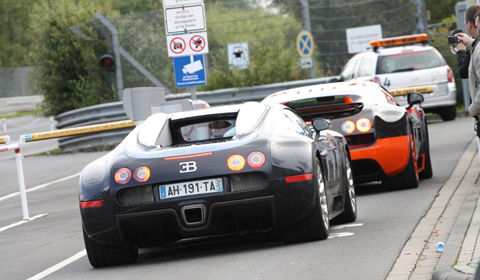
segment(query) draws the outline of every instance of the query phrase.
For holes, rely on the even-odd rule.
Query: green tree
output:
[[[75,27],[93,18],[96,12],[100,12],[105,15],[109,15],[112,11],[111,5],[100,0],[78,1],[74,2],[70,0],[44,0],[33,6],[31,17],[31,24],[28,35],[32,42],[30,54],[30,60],[36,68],[31,78],[35,86],[35,91],[44,96],[42,107],[45,116],[57,115],[67,111],[101,103],[113,101],[117,98],[114,89],[105,77],[107,73],[98,66],[98,55],[106,51],[106,47],[103,41],[99,39],[95,31],[85,25],[81,25],[80,32],[73,34],[71,27]]]
[[[456,0],[444,0],[440,1],[436,0],[425,0],[425,6],[427,11],[428,9],[430,16],[430,22],[433,23],[438,23],[443,21],[444,19],[449,17],[455,14],[455,4],[460,1]]]
[[[27,59],[27,55],[30,44],[30,39],[27,37],[25,32],[29,25],[30,21],[29,15],[32,4],[39,2],[39,0],[22,1],[14,0],[0,0],[0,67],[8,67],[31,66],[32,64]]]

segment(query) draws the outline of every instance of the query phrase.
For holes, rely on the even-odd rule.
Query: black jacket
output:
[[[463,79],[468,79],[468,69],[470,61],[470,52],[469,52],[465,50],[459,50],[457,53],[458,64],[458,68],[459,76]]]

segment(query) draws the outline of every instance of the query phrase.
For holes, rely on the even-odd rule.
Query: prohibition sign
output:
[[[297,50],[300,56],[303,58],[311,57],[313,53],[313,47],[314,47],[312,35],[311,36],[310,32],[304,30],[299,33],[297,37]]]
[[[185,42],[182,38],[178,37],[174,37],[170,42],[170,46],[169,46],[171,51],[176,54],[180,54],[184,52],[186,48],[186,46]]]
[[[190,37],[190,46],[191,50],[195,52],[199,52],[203,50],[205,48],[206,44],[205,40],[202,36],[198,35],[197,35]]]

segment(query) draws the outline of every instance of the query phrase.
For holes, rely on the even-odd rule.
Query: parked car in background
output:
[[[440,53],[432,46],[428,45],[428,34],[422,34],[416,35],[397,37],[371,41],[372,50],[359,53],[352,57],[346,64],[340,76],[332,81],[370,81],[378,83],[395,95],[394,89],[413,87],[421,88],[420,93],[424,94],[424,101],[421,106],[425,111],[439,114],[444,121],[456,119],[456,87],[452,71]],[[407,105],[407,95],[396,97],[397,102],[402,105]]]
[[[401,106],[386,89],[373,82],[343,82],[339,83],[322,84],[292,89],[275,93],[265,98],[261,103],[268,104],[282,104],[292,109],[307,122],[311,121],[316,118],[325,118],[330,120],[332,124],[332,129],[344,135],[349,146],[352,160],[352,169],[355,184],[377,181],[382,181],[384,188],[388,190],[418,187],[420,178],[431,178],[433,173],[431,164],[427,124],[424,112],[418,105],[423,101],[423,95],[416,93],[409,93],[407,97],[408,107]]]
[[[285,242],[292,243],[325,239],[329,236],[330,220],[334,219],[338,222],[354,222],[357,216],[356,198],[351,169],[350,155],[346,140],[341,134],[328,129],[331,124],[325,119],[312,119],[313,130],[289,108],[282,105],[266,105],[256,102],[248,102],[241,105],[224,106],[166,114],[162,113],[153,114],[131,132],[114,150],[85,167],[80,176],[79,199],[85,244],[88,258],[92,266],[99,267],[136,262],[139,248],[171,245],[184,239],[228,235],[239,236],[249,232],[279,232]]]

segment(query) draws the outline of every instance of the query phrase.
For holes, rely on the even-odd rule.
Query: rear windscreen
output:
[[[186,144],[194,142],[201,142],[222,141],[231,139],[235,134],[235,127],[236,119],[224,118],[226,119],[218,119],[210,121],[191,123],[179,123],[171,125],[171,130],[173,145]]]
[[[377,74],[384,74],[400,72],[412,71],[433,68],[443,66],[445,65],[445,62],[441,55],[433,49],[415,52],[407,52],[399,54],[395,54],[383,56],[378,56],[377,69]]]

